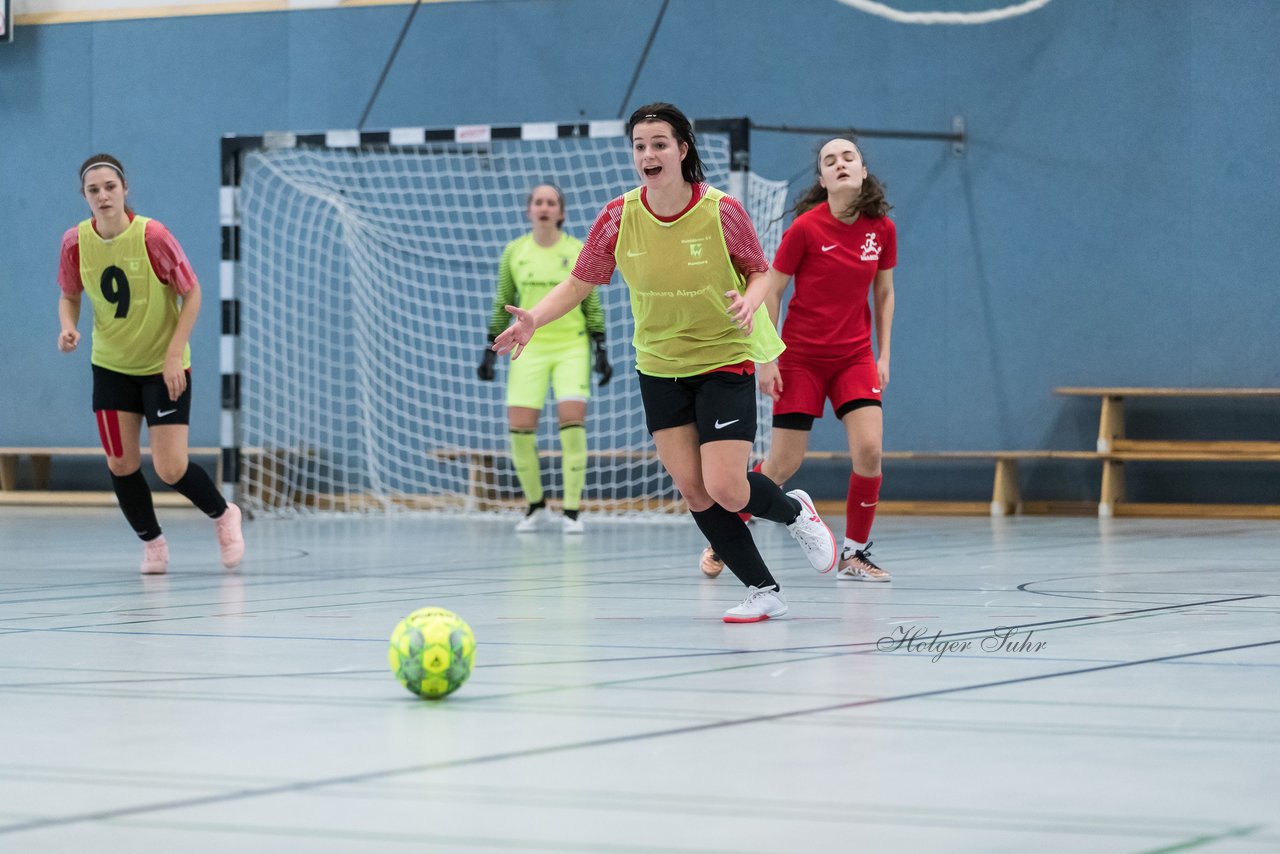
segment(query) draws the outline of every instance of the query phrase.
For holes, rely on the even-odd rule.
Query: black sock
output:
[[[779,486],[761,472],[752,471],[746,475],[751,488],[748,503],[742,510],[754,516],[783,524],[790,524],[795,521],[802,509],[798,501],[786,495]]]
[[[131,474],[123,476],[111,475],[113,486],[119,505],[129,524],[143,541],[151,541],[162,534],[155,512],[150,487],[139,469]]]
[[[576,520],[578,518],[580,511],[576,509],[563,509],[563,515],[567,518],[572,520]]]
[[[766,566],[746,525],[738,515],[714,503],[709,509],[702,511],[690,511],[695,522],[716,554],[744,585],[762,588],[773,585],[781,589]]]
[[[219,518],[227,508],[227,503],[208,474],[200,466],[188,465],[186,472],[179,480],[169,485],[189,500],[199,509],[211,518]]]
[[[529,504],[526,512],[526,516],[531,515],[538,510],[545,508],[546,504],[545,498]]]

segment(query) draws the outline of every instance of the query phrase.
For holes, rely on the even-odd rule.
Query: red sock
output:
[[[744,512],[737,513],[744,523],[752,519],[752,514]],[[751,471],[756,472],[761,472],[763,463],[763,461],[757,463],[752,467]]]
[[[846,537],[856,542],[865,544],[868,540],[875,515],[882,476],[864,477],[852,472],[850,479],[846,507]]]

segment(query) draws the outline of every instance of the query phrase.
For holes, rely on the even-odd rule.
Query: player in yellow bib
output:
[[[542,484],[536,441],[538,422],[550,385],[554,388],[558,409],[563,478],[563,514],[560,527],[565,534],[582,534],[584,527],[580,514],[587,459],[585,423],[592,365],[599,376],[599,386],[607,385],[613,373],[606,352],[604,317],[598,294],[592,293],[579,307],[544,327],[537,343],[528,347],[525,358],[510,365],[506,397],[512,461],[529,507],[515,529],[523,533],[535,531],[549,520]],[[504,305],[533,306],[573,269],[583,244],[562,231],[565,214],[564,194],[552,184],[535,186],[527,199],[526,212],[532,226],[531,232],[509,243],[500,258],[497,290],[489,323],[490,344],[506,327],[510,319]],[[483,382],[495,379],[496,353],[488,346],[476,373]]]
[[[784,348],[763,304],[768,264],[744,208],[735,200],[705,183],[691,122],[668,102],[640,107],[629,119],[627,130],[641,186],[606,205],[593,226],[572,273],[530,309],[506,305],[515,320],[494,342],[494,350],[517,359],[538,331],[570,312],[619,269],[628,286],[635,327],[633,342],[646,421],[659,456],[707,540],[748,589],[746,600],[723,615],[726,623],[755,622],[785,615],[788,606],[738,511],[786,524],[814,568],[827,573],[836,563],[835,540],[802,490],[785,493],[770,478],[746,471],[756,427],[754,363],[772,361]]]
[[[71,353],[79,344],[78,324],[83,294],[88,294],[93,311],[92,353],[93,406],[113,485],[122,512],[144,544],[143,574],[166,573],[169,551],[155,513],[150,489],[141,471],[140,435],[143,418],[147,421],[153,464],[158,476],[214,520],[223,565],[229,569],[239,564],[244,553],[240,509],[225,500],[205,470],[189,465],[188,440],[191,399],[189,338],[201,306],[201,289],[180,245],[160,222],[136,215],[126,202],[128,186],[121,163],[109,154],[90,156],[80,169],[81,191],[93,215],[64,234],[59,269],[59,350]]]

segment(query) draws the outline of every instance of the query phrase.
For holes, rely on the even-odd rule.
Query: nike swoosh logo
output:
[[[877,506],[878,502],[874,502],[868,503],[864,502],[860,502],[860,506],[864,508],[868,508]]]
[[[177,408],[165,411],[157,411],[156,416],[158,418],[162,418],[174,413],[178,410],[176,409]]]
[[[833,244],[831,245],[824,245],[820,248],[822,252],[827,252],[835,248],[839,244]]]
[[[647,254],[647,251],[643,251],[637,252],[631,250],[627,250],[627,257],[631,257],[631,258],[643,256],[643,255]]]
[[[876,387],[872,387],[871,391],[874,393],[881,393],[881,389]]]
[[[714,424],[716,430],[722,429],[735,423],[739,423],[740,419],[734,419],[723,423],[716,419],[715,426]]]

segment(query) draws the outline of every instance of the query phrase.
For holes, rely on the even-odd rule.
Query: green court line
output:
[[[1263,828],[1266,825],[1256,825],[1240,828],[1236,828],[1217,834],[1197,837],[1171,846],[1145,850],[1139,854],[1172,854],[1172,852],[1180,852],[1202,847],[1227,838],[1238,838],[1248,836]]]

